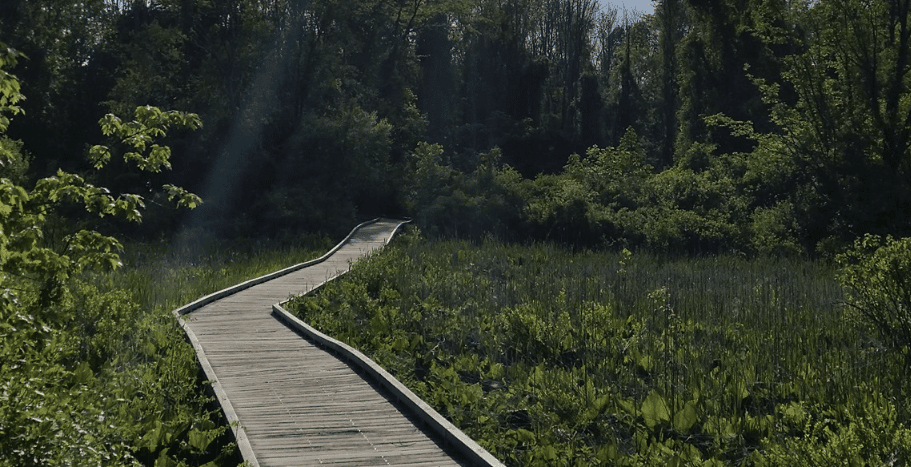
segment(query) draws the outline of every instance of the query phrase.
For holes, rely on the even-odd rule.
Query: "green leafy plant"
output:
[[[894,239],[890,236],[885,238],[868,235],[857,240],[852,249],[837,257],[841,267],[838,277],[848,292],[846,303],[865,321],[876,329],[884,343],[896,350],[907,349],[911,344],[911,238]]]
[[[223,436],[226,427],[213,425],[217,417],[204,408],[207,398],[198,393],[198,372],[195,359],[168,313],[137,318],[134,296],[122,291],[102,290],[87,283],[94,273],[121,268],[121,241],[91,228],[85,217],[121,217],[138,223],[142,217],[143,197],[129,193],[114,194],[106,188],[93,185],[84,176],[59,170],[28,185],[21,168],[27,163],[20,144],[13,144],[5,135],[10,117],[22,112],[17,103],[23,99],[17,78],[5,71],[21,56],[0,44],[0,165],[11,168],[0,173],[0,342],[0,459],[13,465],[132,465],[139,464],[174,465],[182,459],[214,459],[221,454],[208,452],[212,441]],[[125,123],[110,114],[101,121],[102,131],[128,149],[119,152],[127,163],[133,163],[141,170],[155,172],[170,167],[170,149],[153,143],[173,127],[197,128],[201,123],[195,114],[161,111],[153,107],[139,107],[133,120]],[[182,189],[168,184],[164,188],[176,205],[193,208],[201,199]],[[90,153],[96,168],[104,166],[113,157],[110,148],[97,146]]]

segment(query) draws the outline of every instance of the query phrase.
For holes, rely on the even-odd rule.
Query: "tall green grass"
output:
[[[908,395],[901,357],[879,346],[870,331],[847,314],[832,266],[826,263],[781,259],[746,259],[738,257],[670,258],[627,252],[571,252],[553,245],[510,245],[488,240],[482,244],[424,240],[411,235],[394,242],[386,251],[361,263],[341,280],[328,285],[315,296],[297,298],[291,306],[304,320],[366,351],[498,457],[512,465],[789,465],[838,459],[863,460],[874,465],[907,458],[911,448]],[[876,438],[886,426],[896,436]]]
[[[122,465],[236,465],[241,461],[219,406],[207,395],[207,388],[194,351],[172,313],[176,308],[208,294],[243,281],[320,256],[332,245],[325,237],[306,237],[292,242],[260,243],[245,241],[225,242],[197,233],[166,243],[128,244],[122,256],[124,267],[114,272],[89,274],[74,281],[71,298],[67,300],[67,331],[74,350],[66,366],[74,368],[72,379],[91,406],[74,407],[74,413],[87,413],[104,422],[87,431],[87,450],[102,452],[116,446],[107,457]]]
[[[314,235],[268,241],[246,240],[221,240],[196,231],[167,242],[127,244],[122,258],[125,268],[103,278],[109,286],[131,290],[142,308],[148,310],[172,310],[208,294],[250,279],[321,256],[333,246],[333,241],[325,236]]]

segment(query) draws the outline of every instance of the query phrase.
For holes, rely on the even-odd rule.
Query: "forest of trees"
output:
[[[910,1],[659,0],[650,16],[584,0],[241,0],[41,1],[9,0],[0,5],[0,41],[24,55],[12,72],[22,84],[24,113],[12,120],[5,137],[21,146],[32,179],[63,169],[80,173],[90,169],[86,148],[104,140],[96,123],[104,114],[126,115],[140,104],[197,113],[204,124],[197,132],[168,135],[175,162],[170,173],[142,176],[120,162],[94,175],[104,187],[133,191],[153,202],[164,195],[148,188],[171,182],[201,196],[205,204],[190,214],[177,215],[155,202],[142,227],[107,226],[134,235],[171,233],[180,225],[232,236],[263,236],[285,231],[346,229],[354,219],[379,214],[412,216],[432,232],[478,235],[488,232],[512,238],[542,238],[577,244],[619,244],[691,252],[726,250],[817,254],[832,250],[863,233],[908,233],[911,202],[911,30]]]

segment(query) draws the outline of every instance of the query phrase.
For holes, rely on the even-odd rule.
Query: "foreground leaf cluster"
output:
[[[17,78],[5,71],[22,56],[0,44],[0,465],[23,466],[73,465],[198,465],[231,458],[232,450],[225,426],[204,392],[195,356],[168,310],[142,308],[135,287],[116,287],[105,281],[105,273],[121,267],[121,241],[96,229],[98,218],[117,217],[136,222],[141,221],[144,197],[129,193],[118,194],[89,182],[87,176],[61,170],[31,183],[26,175],[28,156],[20,143],[5,136],[10,117],[23,113],[16,104],[23,99]],[[199,127],[198,116],[180,112],[164,112],[152,107],[140,107],[131,122],[124,124],[111,115],[101,120],[103,132],[131,149],[116,152],[145,172],[169,168],[169,149],[152,143],[170,127]],[[180,188],[168,187],[171,197],[179,205],[193,207],[200,199]],[[91,154],[105,153],[94,161],[99,169],[111,159],[111,151],[94,149]]]

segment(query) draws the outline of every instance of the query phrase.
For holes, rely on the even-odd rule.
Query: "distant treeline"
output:
[[[14,70],[28,99],[6,135],[27,150],[31,177],[90,168],[85,149],[103,140],[96,121],[109,111],[121,116],[144,104],[198,113],[205,126],[192,134],[175,132],[165,142],[174,150],[174,170],[165,175],[143,175],[124,164],[112,164],[94,177],[99,185],[141,193],[151,202],[159,196],[142,188],[172,182],[202,196],[203,207],[181,218],[152,202],[141,232],[158,236],[184,225],[236,237],[346,227],[357,218],[379,214],[412,216],[432,232],[545,239],[584,245],[618,244],[694,252],[725,250],[816,254],[834,250],[863,233],[907,235],[911,210],[911,10],[910,0],[659,0],[652,16],[599,5],[596,0],[44,0],[4,0],[0,6],[0,41],[25,54]]]

